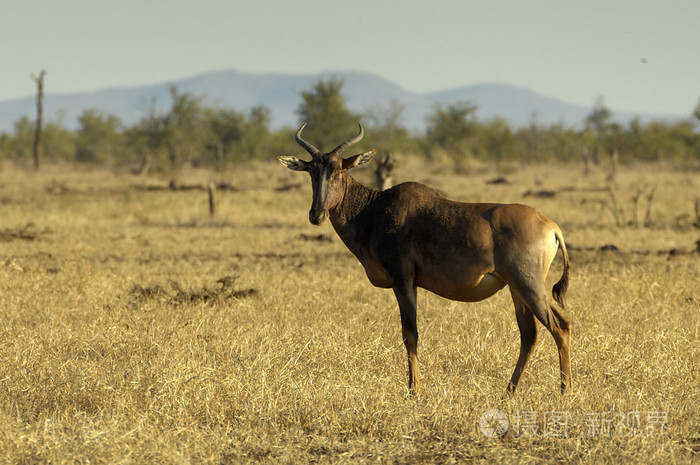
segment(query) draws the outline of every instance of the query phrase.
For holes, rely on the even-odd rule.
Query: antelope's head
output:
[[[342,180],[347,170],[365,164],[373,158],[377,151],[376,149],[346,158],[341,157],[342,153],[349,147],[362,139],[364,135],[364,131],[362,125],[358,123],[359,129],[359,134],[347,140],[328,153],[323,153],[300,136],[306,124],[300,127],[295,136],[296,142],[308,152],[312,157],[311,161],[305,161],[293,156],[282,156],[278,157],[281,164],[294,171],[305,171],[310,174],[312,182],[313,201],[309,214],[309,219],[312,224],[319,225],[328,217],[329,211],[342,200]]]

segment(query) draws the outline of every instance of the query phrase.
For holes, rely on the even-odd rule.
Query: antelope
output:
[[[393,185],[393,176],[394,160],[391,152],[389,152],[382,158],[376,160],[375,176],[378,190],[381,191],[391,188]]]
[[[349,176],[348,170],[364,165],[377,153],[376,149],[345,158],[340,157],[345,150],[363,138],[364,128],[358,122],[359,134],[342,143],[328,153],[324,153],[302,138],[303,124],[296,133],[295,141],[311,155],[311,162],[292,156],[279,156],[279,161],[290,170],[307,172],[311,175],[312,197],[309,221],[320,226],[328,217],[339,238],[361,263],[372,286],[393,289],[400,311],[403,341],[408,355],[408,386],[411,393],[419,393],[417,310],[417,288],[423,288],[447,299],[469,302],[482,301],[508,285],[513,302],[521,341],[519,357],[506,391],[507,395],[514,393],[537,339],[536,319],[552,334],[558,349],[562,393],[570,391],[572,386],[570,351],[571,325],[549,299],[546,291],[545,278],[559,248],[563,258],[563,274],[552,290],[553,297],[563,310],[569,275],[569,258],[560,228],[555,223],[533,208],[522,204],[466,203],[449,200],[428,186],[413,182],[402,183],[384,191],[377,191],[364,186]]]

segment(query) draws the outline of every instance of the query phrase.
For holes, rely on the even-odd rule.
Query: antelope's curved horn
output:
[[[359,134],[352,138],[344,142],[334,149],[331,153],[335,155],[340,156],[345,149],[361,140],[364,135],[364,130],[361,124],[358,121],[359,130]]]
[[[301,134],[303,130],[307,123],[304,123],[298,130],[295,135],[295,139],[297,143],[307,151],[312,157],[317,158],[321,157],[322,154],[321,151],[308,142],[301,138]]]

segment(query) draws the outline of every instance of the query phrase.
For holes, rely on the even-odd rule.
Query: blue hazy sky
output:
[[[46,93],[65,93],[166,82],[214,70],[233,69],[248,72],[305,73],[339,70],[369,71],[395,82],[408,90],[422,92],[489,82],[513,84],[573,103],[592,105],[599,96],[609,108],[637,112],[689,115],[700,98],[700,1],[533,0],[529,1],[419,0],[392,1],[372,0],[335,1],[323,0],[204,0],[183,2],[176,0],[0,0],[0,101],[34,94],[36,88],[29,75],[46,68]]]

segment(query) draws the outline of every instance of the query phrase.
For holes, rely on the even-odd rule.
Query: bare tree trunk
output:
[[[608,192],[610,195],[612,203],[611,209],[615,219],[617,226],[624,226],[624,217],[622,209],[619,206],[616,195],[614,189],[612,185],[608,186]]]
[[[137,169],[133,172],[138,175],[143,176],[147,175],[150,169],[151,165],[151,157],[150,153],[146,153],[144,156],[138,169]]]
[[[652,224],[652,218],[651,214],[652,210],[652,205],[657,185],[653,187],[647,196],[647,209],[644,222],[644,227],[650,227]]]
[[[600,162],[600,153],[599,155],[600,149],[600,142],[598,138],[593,148],[593,162],[595,166],[598,166]]]
[[[590,174],[590,159],[588,147],[589,146],[585,145],[583,147],[584,175],[586,175],[586,176]]]
[[[42,70],[39,76],[31,75],[32,79],[37,83],[37,117],[34,142],[33,147],[33,153],[34,169],[38,172],[40,165],[40,143],[42,127],[43,111],[43,93],[44,77],[47,71]]]
[[[610,166],[610,172],[607,178],[607,182],[614,182],[616,178],[618,161],[619,155],[617,149],[613,148],[609,150]]]
[[[632,215],[632,223],[635,228],[638,228],[640,225],[638,214],[637,209],[638,211],[639,198],[641,197],[646,186],[642,186],[637,189],[637,193],[632,199],[633,204]]]
[[[216,188],[213,182],[210,182],[207,187],[209,199],[209,208],[210,216],[215,216],[216,210],[216,199],[215,194]]]

